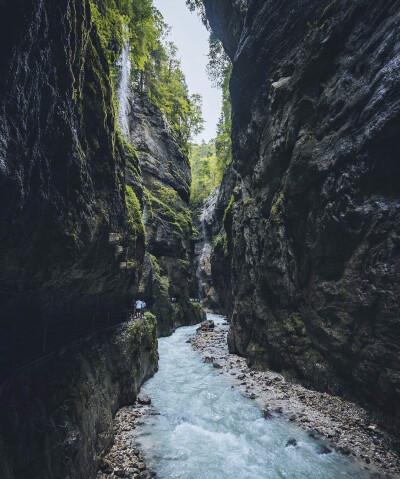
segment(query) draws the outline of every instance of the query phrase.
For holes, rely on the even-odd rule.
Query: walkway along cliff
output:
[[[232,304],[223,304],[230,312],[232,326],[229,337],[230,350],[245,356],[251,365],[283,371],[321,389],[341,394],[350,393],[373,404],[398,420],[400,400],[400,249],[400,164],[398,160],[400,148],[400,73],[398,60],[400,9],[399,1],[358,1],[335,0],[331,2],[252,0],[245,2],[235,0],[205,1],[208,22],[233,62],[231,82],[233,159],[232,170],[225,175],[215,216],[216,232],[224,226],[217,239],[212,264],[214,280],[224,298],[232,298]],[[221,285],[231,283],[227,293]]]

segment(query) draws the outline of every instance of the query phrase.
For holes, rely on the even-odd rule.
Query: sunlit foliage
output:
[[[200,145],[194,144],[191,147],[190,164],[191,162],[192,175],[191,204],[195,206],[202,202],[211,192],[215,187],[220,185],[223,172],[219,164],[216,153],[215,140],[211,140],[208,144],[204,142]]]
[[[101,42],[110,65],[114,81],[116,81],[118,69],[117,62],[122,50],[124,40],[129,40],[133,67],[132,76],[132,84],[133,90],[139,93],[148,95],[160,108],[169,124],[173,133],[180,142],[183,148],[187,148],[190,138],[202,131],[203,121],[201,114],[201,97],[197,95],[190,95],[177,56],[177,49],[168,39],[168,27],[164,22],[161,14],[153,5],[153,0],[91,0],[92,17],[96,25]]]
[[[217,127],[217,136],[215,141],[216,151],[220,166],[223,170],[232,162],[232,151],[231,130],[232,126],[231,113],[231,105],[229,89],[229,83],[231,72],[231,66],[229,66],[222,81],[222,92],[223,96],[221,113]]]
[[[229,88],[229,83],[232,69],[231,62],[224,50],[221,41],[210,31],[209,44],[209,61],[207,67],[207,72],[210,79],[214,85],[222,90],[222,105],[221,112],[217,127],[217,134],[216,138],[208,143],[203,143],[200,145],[192,145],[191,154],[192,178],[192,190],[191,201],[193,205],[197,205],[210,194],[213,189],[220,185],[225,169],[232,162],[231,121],[231,106]],[[204,9],[203,4],[200,0],[187,2],[191,10],[197,10],[204,16]]]

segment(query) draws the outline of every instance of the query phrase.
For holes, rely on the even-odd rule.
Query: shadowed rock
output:
[[[214,282],[221,295],[231,297],[231,331],[229,337],[230,351],[245,355],[251,365],[289,371],[323,389],[339,394],[346,390],[370,401],[392,415],[399,415],[400,395],[400,199],[400,141],[398,133],[400,122],[400,67],[398,62],[400,7],[398,0],[356,1],[339,0],[326,4],[312,0],[289,1],[255,0],[248,3],[248,9],[238,22],[238,1],[206,3],[210,23],[234,62],[231,80],[233,162],[222,183],[219,204],[216,208],[216,222],[220,225],[224,216],[225,252],[216,246],[212,262]]]

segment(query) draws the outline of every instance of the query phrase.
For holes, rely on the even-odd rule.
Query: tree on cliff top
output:
[[[191,203],[196,206],[203,201],[211,192],[216,187],[220,185],[225,170],[232,160],[231,123],[231,104],[230,99],[229,84],[232,68],[231,62],[224,50],[221,41],[210,31],[209,42],[209,52],[208,57],[207,74],[214,85],[222,90],[222,105],[221,112],[217,127],[217,134],[216,138],[208,143],[203,143],[200,145],[192,145],[190,160],[192,168],[192,186]],[[203,22],[206,24],[204,6],[201,0],[195,1],[188,0],[186,3],[192,11],[197,9],[203,17]]]

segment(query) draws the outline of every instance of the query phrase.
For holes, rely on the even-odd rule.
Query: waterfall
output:
[[[130,49],[130,45],[128,35],[128,28],[125,24],[123,28],[124,32],[124,39],[122,52],[118,64],[120,68],[120,81],[117,95],[119,103],[118,116],[118,121],[122,134],[125,138],[129,136],[129,123],[128,119],[129,111],[130,83],[131,68]]]
[[[212,245],[209,240],[206,228],[206,218],[207,210],[209,206],[206,200],[203,200],[203,206],[202,213],[200,219],[201,219],[201,223],[203,239],[203,244],[201,252],[199,256],[198,263],[198,267],[196,272],[196,276],[198,281],[198,293],[199,299],[203,300],[207,294],[207,290],[209,285],[209,280],[211,276],[211,263]]]

